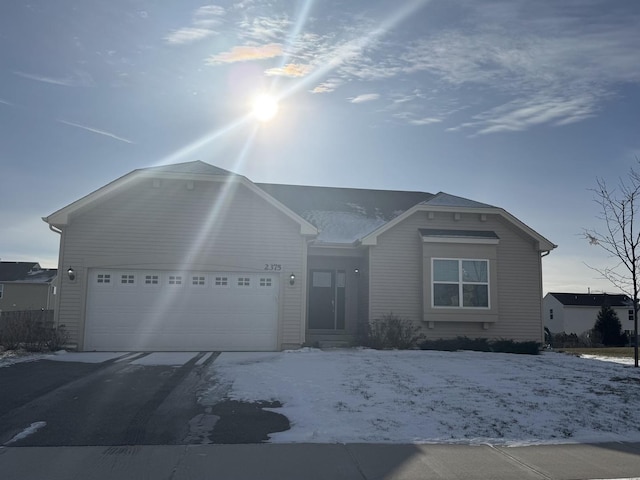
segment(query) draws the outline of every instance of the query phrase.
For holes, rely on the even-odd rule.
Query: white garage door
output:
[[[184,351],[219,350],[234,351],[275,350],[277,346],[278,292],[278,277],[273,275],[215,272],[191,272],[100,270],[90,270],[87,303],[87,314],[85,330],[85,350],[114,351],[144,350],[149,351]]]

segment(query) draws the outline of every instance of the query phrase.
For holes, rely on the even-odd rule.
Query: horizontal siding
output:
[[[391,311],[414,321],[421,326],[427,336],[434,338],[462,335],[540,341],[542,337],[540,258],[532,240],[498,215],[487,215],[483,222],[478,214],[462,214],[459,220],[454,220],[453,214],[437,212],[431,220],[425,212],[418,212],[379,236],[377,245],[370,247],[370,311],[373,319]],[[468,322],[438,322],[430,329],[421,321],[423,312],[423,288],[429,288],[428,284],[423,286],[423,243],[418,233],[419,228],[486,230],[495,231],[500,238],[497,248],[497,284],[490,287],[497,288],[498,308],[498,322],[489,324],[489,329],[484,329],[482,323]]]
[[[229,190],[219,183],[195,182],[193,190],[187,189],[186,182],[163,180],[160,188],[152,187],[152,180],[142,180],[73,215],[68,226],[64,227],[64,269],[71,265],[79,275],[73,284],[63,277],[59,310],[59,321],[65,324],[76,341],[80,342],[83,334],[87,272],[89,268],[150,268],[200,271],[215,270],[261,272],[267,265],[276,264],[281,266],[281,290],[280,343],[299,344],[304,341],[302,332],[303,304],[302,296],[306,283],[304,271],[304,241],[298,224],[241,184]],[[296,285],[290,286],[288,280],[289,273],[296,273]]]

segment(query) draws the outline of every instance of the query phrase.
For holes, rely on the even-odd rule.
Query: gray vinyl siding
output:
[[[444,338],[465,335],[472,337],[505,338],[541,341],[543,336],[541,304],[542,295],[540,255],[533,240],[498,215],[486,215],[485,220],[476,214],[462,214],[459,220],[455,220],[452,213],[436,212],[433,218],[428,218],[427,212],[417,212],[379,236],[377,245],[370,247],[370,317],[374,319],[390,312],[411,320],[423,327],[423,331],[429,338]],[[423,280],[423,242],[418,232],[419,228],[474,230],[492,230],[501,238],[496,248],[497,283],[491,286],[497,297],[497,321],[489,323],[464,321],[468,316],[466,311],[453,321],[437,321],[428,329],[424,305],[426,289],[430,289],[430,280]],[[475,246],[469,245],[471,251]]]
[[[186,180],[162,180],[160,187],[154,187],[152,179],[144,179],[128,185],[113,195],[85,208],[71,217],[68,225],[64,227],[61,242],[60,271],[65,272],[71,266],[76,270],[77,278],[73,283],[63,274],[58,307],[58,321],[65,325],[75,343],[82,348],[88,268],[110,268],[242,272],[264,272],[266,265],[281,264],[281,271],[268,273],[280,274],[280,291],[279,346],[300,345],[303,341],[303,296],[306,291],[305,259],[306,245],[297,223],[243,185],[238,184],[228,189],[218,182],[194,182],[194,189],[188,189]],[[289,285],[290,273],[297,275],[295,285]]]

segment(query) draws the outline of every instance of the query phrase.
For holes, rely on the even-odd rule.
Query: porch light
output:
[[[69,267],[67,271],[67,274],[70,281],[74,281],[76,277],[76,275],[75,270],[71,267]]]
[[[290,285],[294,285],[295,283],[295,274],[293,273],[291,273],[289,279],[289,281]]]
[[[355,276],[359,276],[360,273],[359,268],[354,268],[354,274]]]

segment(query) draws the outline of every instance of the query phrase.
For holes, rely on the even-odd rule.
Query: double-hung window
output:
[[[433,307],[468,308],[489,308],[489,260],[456,259],[432,259],[432,289]]]

